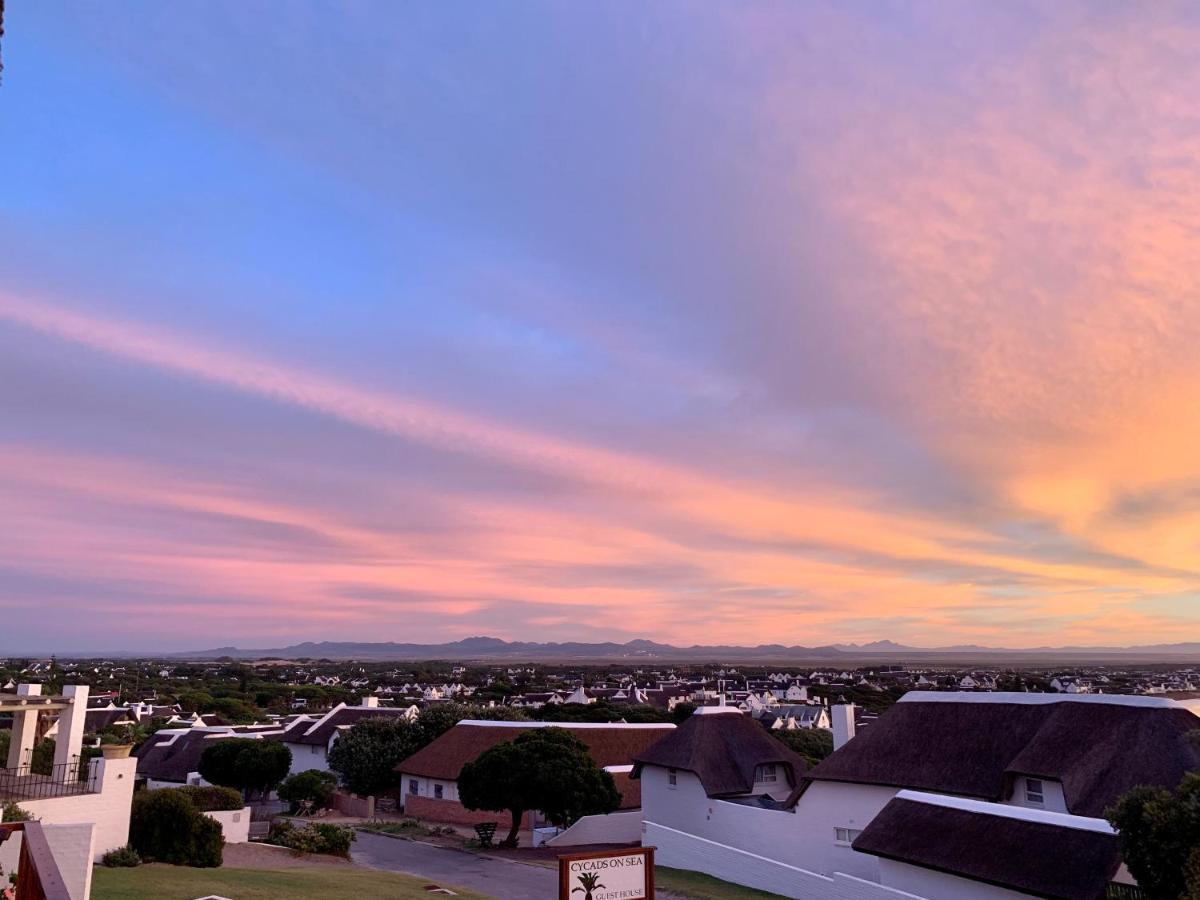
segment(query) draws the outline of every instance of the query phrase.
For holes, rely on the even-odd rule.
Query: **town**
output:
[[[133,868],[142,857],[202,868],[238,860],[262,846],[337,860],[357,873],[422,872],[410,848],[431,843],[492,859],[542,861],[573,851],[653,846],[665,896],[741,897],[744,890],[798,898],[980,897],[1165,897],[1138,885],[1139,861],[1126,861],[1113,824],[1127,791],[1150,784],[1170,788],[1200,761],[1199,668],[1158,663],[1034,668],[910,666],[900,662],[843,668],[708,664],[652,667],[468,661],[61,659],[0,659],[0,799],[6,824],[25,838],[9,844],[0,860],[19,886],[22,872],[49,870],[64,899],[90,896],[93,860],[103,870]],[[514,802],[523,755],[547,752],[537,744],[561,733],[566,744],[549,748],[558,765],[575,758],[578,769],[552,788],[575,796],[569,806],[535,788]],[[475,884],[446,883],[501,898],[536,890],[502,870]],[[1006,841],[1003,860],[961,845]],[[1138,760],[1115,769],[1130,741],[1141,741]],[[1104,742],[1071,752],[1085,736],[1104,733]],[[501,752],[509,755],[494,776],[485,772]]]
[[[0,1],[0,900],[1200,900],[1200,3],[1195,0],[489,0]]]

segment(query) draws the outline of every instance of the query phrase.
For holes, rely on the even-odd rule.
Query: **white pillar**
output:
[[[30,764],[32,752],[35,743],[39,710],[35,707],[14,713],[7,768],[16,769]],[[17,688],[17,697],[40,696],[42,686],[38,684],[20,684]]]
[[[855,736],[855,707],[853,703],[832,705],[831,713],[834,749],[835,751],[848,742]]]
[[[87,707],[87,701],[90,688],[86,685],[66,685],[63,689],[63,695],[69,705],[60,714],[57,732],[54,762],[56,770],[64,782],[70,782],[76,779],[78,774],[77,770],[72,770],[68,764],[77,759],[81,753]]]
[[[360,707],[367,708],[375,708],[379,706],[379,698],[375,696],[366,695],[361,697],[360,703]]]

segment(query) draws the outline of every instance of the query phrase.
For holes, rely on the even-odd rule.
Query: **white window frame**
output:
[[[668,771],[668,787],[672,789],[676,788],[678,783],[677,773],[677,769],[669,768]]]
[[[834,827],[835,837],[835,844],[841,846],[851,846],[852,842],[862,834],[862,829],[855,829],[847,827]]]
[[[1025,780],[1024,791],[1026,803],[1036,804],[1042,807],[1045,803],[1045,787],[1043,779],[1027,778]]]
[[[419,796],[419,783],[417,779],[409,779],[408,786],[408,792],[410,796]]]
[[[434,799],[444,799],[444,786],[439,783],[435,783],[433,787],[433,791]]]
[[[778,779],[777,765],[773,763],[759,765],[759,775],[758,779],[759,783],[770,784],[776,783]]]

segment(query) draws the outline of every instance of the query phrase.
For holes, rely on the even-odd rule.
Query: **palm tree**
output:
[[[581,886],[574,888],[570,893],[580,892],[584,892],[585,896],[582,900],[592,900],[592,892],[605,887],[605,885],[598,883],[599,875],[592,873],[583,873],[578,876]]]

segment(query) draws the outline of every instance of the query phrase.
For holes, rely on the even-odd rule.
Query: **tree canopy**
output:
[[[565,729],[546,727],[525,732],[512,741],[497,744],[463,767],[458,782],[459,799],[466,808],[510,812],[512,819],[510,831],[503,844],[515,847],[523,814],[533,810],[539,811],[553,824],[565,828],[582,816],[609,813],[619,808],[620,796],[610,774],[599,767],[591,757],[584,743]]]
[[[1150,900],[1192,900],[1200,897],[1200,773],[1194,772],[1185,776],[1177,791],[1146,787],[1138,787],[1124,795],[1105,814],[1119,833],[1123,857],[1130,872]]]
[[[769,732],[775,737],[805,759],[811,765],[815,765],[830,755],[833,751],[833,743],[832,732],[826,729],[819,728],[805,729],[801,728],[792,730],[776,730]]]
[[[291,751],[279,741],[247,739],[224,739],[216,742],[203,751],[199,765],[199,772],[204,779],[212,784],[235,788],[243,792],[259,791],[264,794],[274,789],[287,775],[291,767],[292,757]]]
[[[397,763],[420,748],[420,734],[407,720],[384,717],[360,720],[335,742],[328,755],[329,768],[340,776],[342,783],[353,793],[363,795],[377,795],[395,786],[399,777],[394,768]]]

